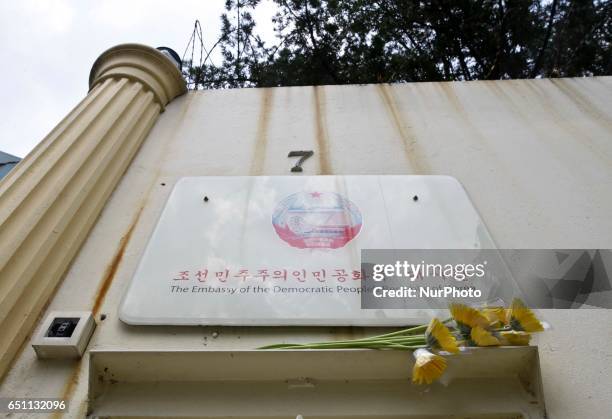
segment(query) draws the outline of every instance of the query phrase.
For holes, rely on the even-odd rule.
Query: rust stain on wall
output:
[[[93,305],[92,311],[95,317],[97,315],[107,293],[114,278],[118,268],[123,258],[124,252],[142,212],[144,208],[144,204],[140,208],[130,225],[127,231],[120,240],[118,248],[110,263],[105,271],[102,282],[96,293]]]
[[[502,88],[499,82],[495,81],[486,81],[484,85],[490,90],[495,99],[504,104],[520,122],[522,124],[527,124],[532,129],[538,132],[539,136],[544,138],[548,138],[549,134],[546,130],[542,130],[538,124],[533,124],[531,120],[533,118],[529,107],[521,106]],[[514,87],[514,92],[520,94],[518,89]]]
[[[465,122],[471,124],[471,122],[467,115],[466,111],[464,108],[462,103],[458,97],[451,84],[449,83],[438,83],[437,86],[441,88],[447,99],[451,103],[453,107],[462,118],[464,118]]]
[[[503,106],[511,112],[520,125],[528,127],[529,130],[537,134],[537,140],[546,144],[548,150],[552,156],[564,165],[571,164],[574,155],[568,155],[562,148],[558,147],[558,143],[556,133],[548,127],[542,124],[539,118],[535,119],[531,107],[525,105],[525,101],[519,103],[514,100],[511,95],[502,88],[502,83],[495,81],[488,81],[484,83],[496,100],[503,102]],[[524,99],[525,97],[520,91],[518,87],[514,87],[511,91],[519,95]],[[580,167],[574,167],[574,170],[580,170]],[[527,95],[531,96],[528,92]]]
[[[263,174],[267,145],[267,140],[271,109],[273,101],[274,89],[270,88],[263,88],[261,91],[261,97],[260,112],[258,118],[254,154],[251,165],[250,174],[254,176]]]
[[[552,100],[542,89],[541,82],[529,80],[523,83],[523,86],[527,88],[533,95],[538,102],[545,110],[551,121],[562,131],[567,132],[572,139],[579,142],[584,146],[584,150],[591,152],[595,159],[599,160],[606,165],[610,165],[610,157],[604,148],[603,150],[591,134],[590,130],[586,130],[582,128],[575,118],[568,118],[567,114],[559,110],[556,102]],[[594,114],[586,113],[590,120],[597,121],[597,118],[593,118]],[[560,89],[561,92],[572,100],[572,97],[566,92]],[[552,83],[559,87],[564,82],[553,82],[551,78]],[[604,126],[603,129],[610,130]],[[578,108],[580,106],[574,102]]]
[[[554,84],[558,88],[560,92],[573,102],[578,109],[587,116],[592,118],[592,120],[602,124],[604,129],[609,130],[612,126],[612,122],[608,116],[594,105],[588,96],[578,89],[571,85],[572,81],[568,80],[550,79],[550,82]]]
[[[537,133],[539,139],[547,142],[549,151],[559,160],[564,162],[564,164],[572,164],[575,158],[574,153],[568,154],[563,152],[563,148],[559,146],[558,138],[555,132],[538,120],[534,122],[534,118],[529,107],[522,106],[513,100],[511,96],[500,87],[500,83],[495,82],[491,82],[486,85],[494,91],[495,97],[503,100],[522,123],[528,125],[530,129]],[[581,142],[585,146],[585,150],[591,151],[596,159],[601,159],[605,162],[605,153],[599,151],[595,149],[589,136],[586,132],[573,125],[572,121],[560,114],[556,108],[555,103],[551,101],[536,88],[533,81],[525,81],[520,85],[528,90],[527,94],[543,108],[551,119],[549,120],[554,124],[556,129],[562,132],[568,132],[570,137]],[[583,168],[574,166],[573,170],[581,171]],[[519,92],[519,88],[515,86],[514,90]]]
[[[142,205],[132,221],[127,231],[120,240],[119,246],[112,259],[105,271],[102,282],[97,290],[93,304],[92,311],[95,318],[99,311],[116,273],[119,266],[123,258],[124,253],[131,236],[145,206]],[[65,384],[62,393],[61,400],[71,400],[74,392],[79,382],[79,378],[83,362],[83,357],[75,365],[68,380]],[[53,419],[64,417],[63,412],[57,412],[52,415]]]
[[[491,140],[484,135],[479,128],[473,121],[451,84],[442,82],[434,85],[441,90],[447,100],[451,105],[457,118],[458,123],[462,126],[457,128],[466,131],[470,132],[469,138],[477,139],[481,145],[488,146]],[[491,160],[497,161],[496,166],[502,167],[504,163],[495,152],[491,152],[487,146],[486,152]],[[501,98],[495,97],[499,100]]]
[[[317,147],[318,149],[316,153],[319,159],[320,173],[318,174],[327,175],[332,174],[332,170],[329,158],[329,140],[327,128],[326,113],[326,101],[324,87],[318,86],[313,86],[313,102],[315,121],[315,130]]]
[[[61,394],[60,399],[66,401],[75,402],[72,399],[73,394],[79,382],[79,378],[83,362],[83,358],[78,360],[62,390]],[[64,417],[64,413],[68,412],[54,412],[51,416],[52,419],[58,419]]]
[[[483,144],[490,142],[472,120],[469,114],[464,107],[463,104],[457,95],[451,83],[443,83],[436,83],[435,85],[442,90],[445,97],[451,105],[456,114],[461,125],[472,134],[471,137],[478,139]]]
[[[424,174],[429,172],[429,168],[420,149],[415,135],[411,132],[409,127],[405,124],[401,114],[398,108],[397,103],[388,84],[378,84],[377,89],[387,112],[390,116],[395,129],[402,140],[405,154],[410,164],[414,170],[415,174]]]
[[[163,153],[157,160],[158,164],[155,165],[155,174],[152,181],[144,195],[143,202],[130,224],[125,234],[121,237],[118,248],[113,256],[104,273],[102,281],[96,292],[92,305],[92,314],[96,317],[105,299],[107,293],[113,281],[133,232],[139,220],[145,205],[152,190],[158,179]],[[79,380],[84,358],[80,358],[74,366],[70,375],[62,390],[61,400],[72,400],[73,394],[76,390]],[[189,95],[186,102],[181,111],[179,119],[182,123],[193,97]],[[57,412],[50,416],[54,419],[64,418],[64,413],[72,415],[75,411],[74,407],[70,412]],[[87,403],[83,402],[77,411],[79,417],[86,407]],[[165,151],[168,147],[167,142],[164,147]],[[177,132],[176,128],[173,132]]]

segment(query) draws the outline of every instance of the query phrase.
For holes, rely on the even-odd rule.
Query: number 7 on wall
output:
[[[304,162],[307,159],[313,155],[314,155],[314,151],[310,150],[306,151],[293,151],[289,152],[288,157],[301,157],[297,162],[291,169],[291,172],[302,172],[303,170],[301,166]]]

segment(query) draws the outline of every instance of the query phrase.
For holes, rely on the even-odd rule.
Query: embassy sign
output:
[[[184,177],[176,183],[141,258],[120,309],[120,319],[130,324],[173,325],[401,325],[427,320],[432,313],[411,309],[362,309],[362,296],[367,284],[361,262],[362,249],[458,248],[481,249],[494,247],[489,234],[461,185],[454,178],[443,176],[266,176],[260,177]]]

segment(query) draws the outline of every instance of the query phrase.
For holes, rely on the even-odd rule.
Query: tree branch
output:
[[[547,48],[550,37],[551,37],[554,20],[558,3],[558,0],[553,0],[549,17],[547,31],[544,40],[543,44],[536,59],[534,66],[531,73],[531,77],[534,79],[540,70],[542,64],[542,60],[545,52]]]

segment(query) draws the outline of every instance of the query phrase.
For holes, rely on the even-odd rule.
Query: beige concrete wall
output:
[[[117,308],[173,185],[181,176],[214,175],[287,175],[294,162],[286,157],[289,150],[313,149],[317,155],[304,164],[304,174],[442,174],[455,176],[464,186],[500,248],[612,248],[612,120],[612,78],[599,78],[486,82],[282,88],[192,92],[173,101],[159,119],[115,189],[77,255],[48,309],[94,310],[99,325],[89,348],[122,349],[250,349],[285,338],[300,341],[361,336],[366,332],[358,328],[290,328],[136,327],[122,324],[117,317]],[[606,417],[612,409],[608,396],[611,377],[612,312],[603,310],[547,311],[543,313],[554,329],[543,334],[539,342],[547,406],[552,418]],[[86,411],[88,357],[76,363],[52,363],[38,361],[29,345],[24,347],[0,388],[1,395],[65,397],[72,401],[69,417],[81,417]]]

